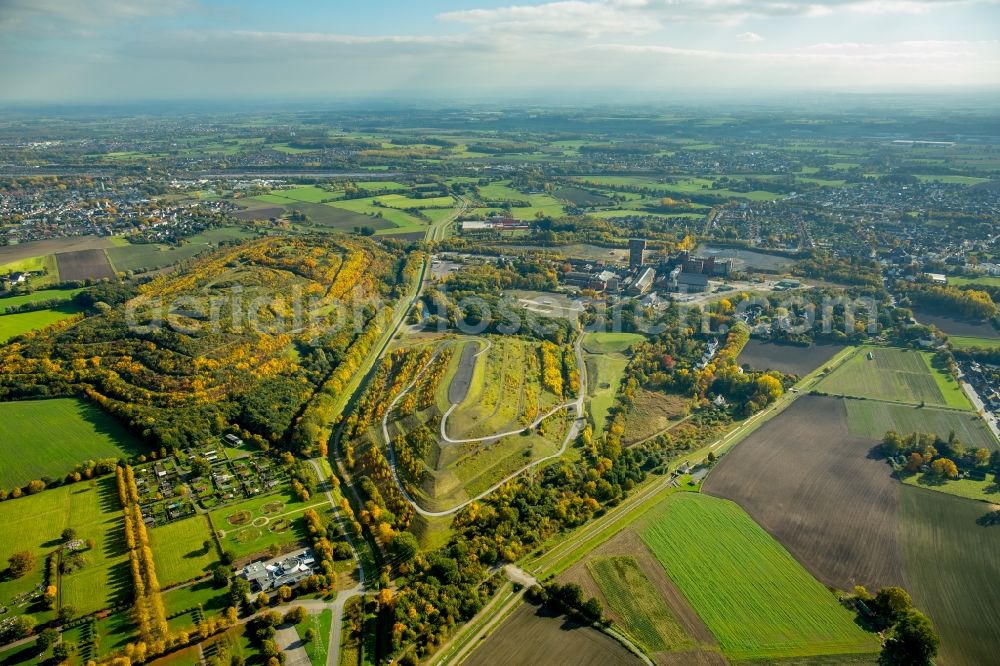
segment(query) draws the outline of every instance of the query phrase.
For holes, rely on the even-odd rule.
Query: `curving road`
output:
[[[534,461],[505,477],[483,492],[451,508],[440,511],[429,511],[421,507],[407,491],[399,476],[394,448],[388,430],[388,418],[402,397],[415,386],[423,374],[436,357],[436,352],[417,374],[413,381],[397,394],[384,413],[382,420],[382,432],[388,452],[388,460],[394,481],[402,495],[418,514],[427,517],[444,517],[456,513],[467,506],[489,495],[514,478],[543,463],[563,456],[570,442],[576,439],[585,422],[585,413],[584,406],[586,379],[586,369],[582,352],[582,331],[574,344],[579,374],[579,388],[576,400],[556,408],[546,415],[540,418],[531,426],[507,433],[497,434],[470,440],[449,440],[444,434],[443,424],[446,419],[442,417],[442,434],[449,441],[455,443],[495,439],[512,434],[516,434],[536,425],[556,411],[572,407],[576,408],[576,418],[571,425],[559,450],[553,454]],[[454,404],[448,413],[455,408]]]

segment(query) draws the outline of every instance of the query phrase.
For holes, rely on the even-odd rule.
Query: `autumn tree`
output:
[[[8,560],[10,575],[15,578],[19,578],[34,569],[36,562],[36,558],[33,552],[24,550],[16,552],[10,556]]]

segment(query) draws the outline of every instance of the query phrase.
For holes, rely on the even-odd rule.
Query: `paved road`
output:
[[[339,650],[342,638],[342,618],[345,605],[351,598],[365,594],[365,579],[364,570],[353,538],[349,532],[341,514],[341,509],[336,503],[330,490],[326,489],[325,494],[334,511],[336,519],[352,551],[358,573],[359,583],[353,588],[338,592],[333,603],[328,605],[333,614],[329,648],[327,654],[327,666],[337,666],[339,662]],[[314,468],[321,482],[323,482],[323,472],[317,460],[311,458],[310,462]]]

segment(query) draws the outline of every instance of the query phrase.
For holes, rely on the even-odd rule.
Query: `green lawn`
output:
[[[933,354],[928,352],[894,348],[863,347],[860,351],[817,385],[818,390],[827,393],[916,404],[922,403],[959,409],[971,409],[971,405],[958,384],[947,372],[930,367]],[[873,358],[868,358],[869,352]]]
[[[599,354],[611,352],[621,352],[625,351],[632,345],[645,339],[643,335],[635,333],[590,332],[585,335],[583,342],[584,347],[589,353]]]
[[[12,338],[30,331],[39,330],[58,322],[71,318],[80,313],[80,308],[70,304],[65,304],[56,307],[28,312],[13,314],[0,315],[0,343],[6,342]]]
[[[939,663],[957,666],[974,666],[996,662],[997,645],[1000,634],[1000,596],[997,592],[997,582],[1000,578],[1000,530],[997,526],[985,527],[977,523],[990,509],[982,503],[906,486],[901,491],[900,519],[905,570],[915,605],[929,614],[942,641]]]
[[[202,514],[150,529],[149,530],[150,544],[154,554],[154,563],[159,581],[162,588],[202,576],[218,561],[218,554],[207,519]],[[209,548],[204,547],[204,541],[210,541]]]
[[[917,431],[932,433],[946,439],[952,430],[967,449],[983,448],[994,449],[998,448],[997,442],[985,421],[975,412],[960,412],[953,410],[907,405],[870,400],[855,400],[849,399],[844,401],[847,411],[850,431],[855,435],[880,440],[886,431],[891,430],[904,434]]]
[[[20,602],[14,599],[17,595],[30,592],[42,585],[45,578],[45,558],[62,543],[60,536],[65,528],[72,527],[80,540],[94,539],[96,548],[82,550],[83,568],[64,576],[60,584],[62,603],[74,605],[80,612],[92,612],[109,606],[114,599],[127,594],[130,588],[120,517],[120,507],[113,477],[107,476],[99,480],[68,485],[0,503],[0,543],[4,544],[4,554],[27,549],[36,555],[36,566],[29,572],[18,579],[0,578],[0,605],[7,606],[13,614],[29,613],[42,622],[54,615],[35,601]]]
[[[220,589],[215,588],[211,580],[207,580],[193,585],[182,587],[163,593],[162,596],[167,617],[195,607],[202,607],[206,615],[211,615],[223,612],[231,604],[227,586]]]
[[[146,447],[134,437],[115,419],[92,404],[75,398],[46,399],[0,403],[0,453],[3,457],[3,463],[0,467],[0,487],[11,488],[45,476],[62,478],[78,464],[92,459],[132,457],[146,451]]]
[[[635,558],[627,556],[597,558],[588,562],[587,567],[614,611],[622,618],[627,632],[650,652],[658,652],[693,645],[693,641],[683,630],[658,592],[646,578]]]
[[[864,654],[878,652],[878,641],[855,625],[853,615],[839,604],[835,597],[817,581],[774,540],[734,503],[694,493],[677,493],[665,499],[640,535],[717,639],[725,655],[732,659],[771,659],[806,656]]]

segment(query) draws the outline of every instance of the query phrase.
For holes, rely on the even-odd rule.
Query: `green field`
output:
[[[865,654],[879,651],[878,641],[855,625],[853,615],[839,604],[835,597],[794,560],[785,550],[734,503],[694,493],[679,493],[671,496],[662,503],[641,534],[642,538],[718,640],[725,655],[733,659],[771,659],[800,656]]]
[[[132,436],[113,418],[92,404],[73,398],[48,399],[0,403],[0,453],[3,457],[3,463],[0,467],[0,486],[10,489],[45,476],[60,478],[66,475],[79,463],[92,459],[132,457],[146,451],[142,443]]]
[[[954,286],[975,285],[979,285],[995,287],[1000,287],[1000,276],[983,276],[972,277],[950,276],[948,279],[949,284]]]
[[[330,208],[350,211],[367,216],[381,216],[382,220],[389,222],[399,228],[411,228],[418,230],[427,227],[426,222],[402,210],[387,206],[378,206],[374,204],[375,198],[340,200],[324,204]],[[376,222],[377,218],[370,221]]]
[[[942,640],[940,662],[956,666],[968,666],[995,663],[1000,627],[1000,594],[995,593],[1000,579],[1000,527],[984,527],[976,523],[990,508],[981,503],[910,487],[902,487],[900,514],[905,567],[915,605],[929,614]]]
[[[50,289],[34,291],[30,293],[0,298],[0,316],[8,309],[6,308],[17,307],[30,303],[36,303],[48,301],[67,301],[84,289],[78,288],[76,289]]]
[[[614,611],[622,618],[629,635],[643,645],[649,652],[658,652],[693,645],[692,641],[678,623],[662,598],[642,572],[636,559],[629,556],[597,558],[589,561],[586,566]]]
[[[80,540],[94,539],[96,543],[94,550],[84,549],[81,554],[84,567],[63,577],[60,584],[62,603],[74,605],[78,611],[92,612],[109,606],[112,600],[129,592],[130,586],[120,518],[121,512],[113,477],[107,476],[102,479],[63,486],[32,495],[0,503],[0,543],[4,543],[4,554],[27,549],[36,555],[36,564],[33,570],[18,579],[0,578],[0,605],[8,607],[13,614],[29,613],[42,622],[54,615],[37,603],[16,601],[15,596],[37,589],[44,581],[46,555],[53,553],[62,542],[60,535],[64,528],[72,527]]]
[[[627,350],[632,345],[645,339],[643,335],[635,333],[624,333],[592,332],[585,335],[583,341],[583,346],[586,351],[591,353],[598,354],[613,352],[622,352]]]
[[[80,309],[70,303],[46,309],[14,314],[0,315],[0,343],[6,342],[12,338],[34,330],[39,330],[51,325],[71,318],[80,313]]]
[[[154,563],[160,584],[163,588],[202,576],[218,561],[218,552],[207,519],[202,514],[157,527],[148,530],[151,545],[154,555]],[[206,540],[211,542],[209,548],[203,547]]]
[[[69,525],[77,531],[79,540],[93,538],[96,543],[95,548],[82,553],[85,565],[82,569],[61,576],[60,582],[62,589],[61,604],[72,606],[82,615],[113,606],[118,601],[128,596],[131,590],[131,583],[125,546],[123,524],[118,501],[115,480],[111,475],[99,480],[94,488],[82,483],[74,485],[69,497]]]
[[[956,381],[945,372],[931,367],[932,354],[928,352],[891,348],[863,347],[860,351],[817,385],[819,392],[915,404],[922,403],[959,409],[972,409],[971,404]],[[874,358],[867,358],[870,352]]]
[[[904,434],[917,431],[933,433],[946,440],[952,430],[967,449],[983,448],[996,449],[998,444],[987,424],[977,413],[891,403],[869,400],[849,400],[844,401],[847,411],[850,431],[855,435],[880,440],[887,430],[892,430]]]
[[[987,349],[1000,347],[1000,337],[995,338],[960,336],[948,335],[948,341],[957,349],[964,350],[962,349],[982,348]]]
[[[44,278],[49,278],[53,276],[58,277],[57,263],[54,255],[49,254],[17,260],[0,265],[0,275],[5,275],[10,272],[33,272],[46,271],[49,273]]]
[[[276,191],[275,194],[292,200],[310,203],[320,203],[327,200],[331,200],[338,197],[338,193],[325,190],[315,186],[301,186],[290,189],[284,189]]]
[[[628,360],[623,354],[612,352],[603,354],[586,354],[585,359],[587,374],[587,394],[590,399],[590,411],[594,420],[595,432],[600,433],[604,432],[609,411],[614,403]]]

